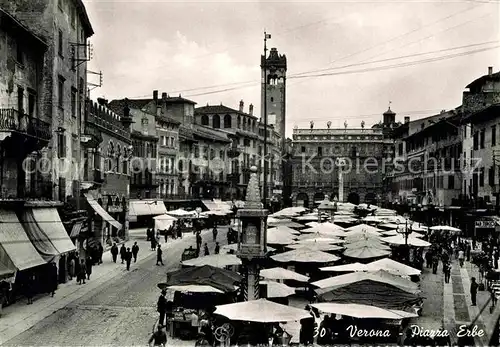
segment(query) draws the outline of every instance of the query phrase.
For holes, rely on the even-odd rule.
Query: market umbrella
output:
[[[344,256],[357,259],[365,259],[376,258],[390,255],[391,252],[386,250],[382,250],[374,247],[368,246],[363,247],[350,249],[346,249],[343,253]]]
[[[165,283],[166,287],[188,285],[204,285],[214,287],[225,292],[229,292],[234,291],[235,285],[241,282],[242,276],[233,271],[228,270],[208,265],[203,266],[179,269],[173,272],[167,273],[167,282]]]
[[[380,241],[383,235],[381,234],[377,234],[373,232],[372,233],[361,231],[352,231],[354,232],[349,232],[345,237],[345,242],[350,243],[359,241],[364,240],[371,240]]]
[[[367,216],[361,220],[365,223],[383,223],[386,219],[380,216]]]
[[[267,229],[268,233],[287,233],[290,235],[300,235],[300,232],[289,227],[281,225]]]
[[[273,232],[269,232],[268,230],[267,237],[267,242],[268,244],[279,245],[287,245],[295,242],[296,237],[287,233]]]
[[[181,262],[182,265],[200,267],[200,266],[209,265],[214,267],[223,268],[228,267],[226,266],[240,265],[242,264],[241,260],[235,255],[231,254],[215,254],[191,259]]]
[[[327,228],[327,229],[336,230],[344,231],[344,228],[338,225],[331,222],[325,222],[321,223],[317,223],[317,225]]]
[[[267,222],[269,228],[280,226],[285,226],[291,228],[303,228],[304,226],[298,223],[294,222],[290,219],[285,218],[281,219],[281,218],[268,217]]]
[[[325,313],[346,316],[362,319],[388,319],[401,320],[401,319],[418,317],[418,315],[413,313],[397,310],[386,309],[370,305],[356,304],[330,303],[317,303],[309,305]]]
[[[380,241],[371,239],[369,240],[360,240],[355,242],[349,243],[345,243],[344,246],[347,249],[357,249],[367,247],[374,248],[379,250],[390,251],[390,247]]]
[[[270,215],[270,217],[291,217],[307,211],[307,209],[303,207],[288,207]]]
[[[312,263],[324,263],[333,262],[339,260],[340,258],[334,255],[325,252],[312,250],[305,248],[293,250],[283,253],[271,256],[272,259],[279,262],[289,262]]]
[[[322,224],[323,223],[313,222],[309,222],[305,224],[306,226],[311,228],[314,227],[315,227]]]
[[[420,275],[421,271],[396,261],[389,258],[385,258],[383,259],[377,260],[367,264],[365,266],[368,271],[373,271],[384,270],[389,272],[393,274],[396,274],[400,276],[407,276]]]
[[[328,278],[311,283],[313,285],[319,288],[327,288],[332,289],[341,287],[355,283],[368,280],[381,283],[384,283],[400,289],[406,292],[414,294],[420,293],[420,291],[417,284],[411,281],[383,270],[381,270],[374,272],[355,272],[351,273]]]
[[[222,246],[221,250],[223,250],[227,252],[231,252],[232,251],[236,252],[238,249],[238,244],[236,243],[231,244]],[[268,252],[274,252],[276,249],[273,248],[269,246],[266,247]]]
[[[440,226],[436,226],[430,227],[430,230],[435,231],[446,231],[455,232],[459,232],[462,230],[457,228],[449,226],[442,225]]]
[[[332,272],[351,272],[366,271],[366,264],[355,262],[356,263],[352,263],[341,265],[324,267],[320,268],[321,271]]]
[[[328,235],[332,237],[344,237],[346,233],[343,231],[339,229],[335,230],[330,227],[324,226],[320,224],[320,225],[314,227],[308,228],[301,230],[301,233],[308,234],[318,233],[321,234]]]
[[[223,291],[214,287],[206,285],[176,285],[174,286],[166,287],[166,289],[174,291],[178,291],[184,293],[224,293]]]
[[[309,282],[309,277],[287,269],[279,267],[275,267],[273,268],[265,269],[260,271],[260,276],[267,279],[282,280],[294,280],[300,282]]]
[[[324,234],[305,234],[298,238],[298,239],[295,243],[308,244],[312,242],[313,243],[321,243],[336,244],[340,244],[344,243],[344,240],[326,235]]]
[[[359,224],[354,226],[353,226],[346,229],[347,232],[360,232],[364,231],[364,232],[373,234],[374,233],[380,233],[382,230],[378,228],[365,224]]]
[[[254,300],[229,304],[216,306],[215,314],[224,316],[231,320],[253,322],[266,323],[283,322],[298,321],[304,318],[310,317],[310,313],[308,311],[272,302],[265,299],[260,299],[258,300]]]
[[[264,280],[259,282],[262,284],[267,285],[267,297],[270,298],[287,297],[296,293],[295,289],[284,284],[273,281],[270,281]]]
[[[382,232],[382,236],[383,235],[386,237],[393,236],[397,236],[399,233],[395,230],[388,230],[390,231],[386,231]]]
[[[409,235],[406,241],[405,236],[400,234],[395,236],[383,238],[382,240],[390,244],[399,245],[405,245],[406,243],[411,246],[418,247],[430,247],[431,243],[425,241],[415,237],[413,237]]]
[[[398,229],[399,227],[399,225],[395,223],[383,223],[378,225],[379,228],[390,229],[388,230]]]
[[[307,221],[317,221],[319,217],[317,212],[305,215],[296,217],[293,218],[295,219],[302,222]],[[327,216],[322,214],[321,218],[323,219],[327,218]]]
[[[320,251],[329,252],[342,250],[343,248],[336,245],[331,244],[322,242],[311,242],[307,243],[296,243],[287,245],[286,247],[290,249],[307,249],[315,251]]]
[[[195,211],[188,211],[181,209],[176,209],[178,210],[168,211],[165,213],[172,216],[183,218],[181,217],[194,217],[197,215]]]

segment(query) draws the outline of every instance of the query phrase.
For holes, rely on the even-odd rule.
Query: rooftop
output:
[[[120,99],[118,100],[114,100],[110,101],[107,105],[108,108],[120,116],[123,115],[123,110],[126,104],[128,104],[128,107],[131,109],[141,110],[153,100],[149,99],[128,99],[126,102],[126,99]]]
[[[466,86],[466,88],[474,88],[485,84],[486,82],[491,81],[500,81],[500,72],[496,72],[498,73],[488,74],[484,75],[478,78]]]
[[[244,112],[239,112],[241,111],[226,106],[222,104],[218,105],[208,105],[208,104],[205,106],[199,107],[195,109],[195,113],[200,114],[239,114],[243,115],[257,119],[257,117]]]

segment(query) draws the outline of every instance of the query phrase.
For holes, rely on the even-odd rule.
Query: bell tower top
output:
[[[267,58],[262,55],[261,58],[261,68],[271,68],[273,67],[283,69],[286,71],[287,67],[287,60],[286,55],[282,54],[282,55],[279,54],[277,49],[275,48],[271,48],[269,55]]]

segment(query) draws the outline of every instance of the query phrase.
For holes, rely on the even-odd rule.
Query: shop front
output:
[[[474,226],[474,236],[477,242],[479,242],[493,238],[498,240],[498,236],[500,229],[496,220],[492,217],[481,217],[475,221]]]

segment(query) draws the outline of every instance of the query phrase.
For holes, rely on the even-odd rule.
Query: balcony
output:
[[[11,108],[12,109],[0,109],[0,132],[7,132],[16,133],[31,137],[37,140],[40,140],[47,143],[51,138],[51,125],[37,118],[35,118]]]

